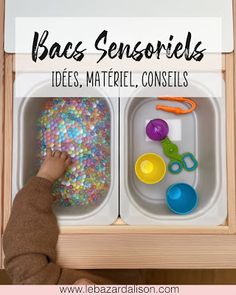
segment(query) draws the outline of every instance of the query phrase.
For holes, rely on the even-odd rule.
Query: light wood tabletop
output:
[[[103,268],[197,268],[236,268],[236,209],[235,186],[235,98],[236,81],[235,52],[223,55],[224,67],[222,72],[226,85],[226,94],[227,160],[228,216],[227,221],[223,226],[207,227],[172,227],[150,226],[131,226],[124,224],[119,218],[113,226],[90,226],[61,228],[58,244],[58,261],[63,267],[88,269]],[[14,69],[14,55],[4,53],[3,46],[3,36],[4,0],[0,0],[0,65],[1,69],[0,74],[0,167],[0,191],[1,195],[0,210],[0,227],[2,236],[10,215],[11,208],[12,164],[13,97]],[[3,268],[3,256],[0,250],[0,264]],[[234,16],[236,16],[236,0],[233,0],[234,6]],[[0,249],[2,246],[0,237]],[[234,40],[236,46],[236,36]],[[236,22],[233,27],[236,28]]]

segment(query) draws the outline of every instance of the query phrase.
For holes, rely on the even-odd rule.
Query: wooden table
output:
[[[236,220],[235,185],[235,104],[234,99],[236,82],[235,52],[223,56],[223,66],[222,74],[226,82],[227,142],[228,206],[228,216],[226,224],[221,226],[192,228],[188,227],[167,227],[155,226],[149,227],[131,226],[124,224],[119,218],[113,226],[90,226],[70,228],[61,228],[58,244],[58,261],[62,266],[72,268],[115,268],[236,268]],[[14,69],[14,56],[3,52],[3,34],[0,34],[0,81],[1,85],[0,92],[0,165],[1,169],[0,176],[0,190],[1,194],[0,211],[0,222],[1,236],[4,231],[10,214],[11,206],[11,175],[12,153],[12,116]],[[0,0],[1,8],[1,16],[3,15],[3,7],[4,1]],[[3,32],[3,18],[1,17],[0,32]],[[0,262],[3,268],[3,257],[0,250]],[[236,17],[236,0],[234,0],[234,14]]]

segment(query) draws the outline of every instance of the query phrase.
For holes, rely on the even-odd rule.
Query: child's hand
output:
[[[46,157],[40,168],[38,173],[37,176],[47,179],[52,182],[53,182],[62,176],[65,172],[68,167],[71,163],[71,159],[67,153],[58,151],[52,152],[50,148],[48,148],[47,151]]]

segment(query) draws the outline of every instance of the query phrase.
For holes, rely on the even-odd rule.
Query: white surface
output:
[[[85,49],[84,55],[91,53],[102,54],[94,46],[95,41],[104,29],[108,32],[106,45],[101,40],[97,47],[107,49],[111,42],[129,44],[133,49],[139,40],[141,44],[138,49],[144,48],[150,42],[156,50],[158,39],[164,44],[168,44],[170,35],[174,36],[171,42],[172,46],[172,52],[179,41],[183,44],[183,52],[188,32],[191,32],[190,54],[200,40],[201,44],[198,50],[205,49],[204,54],[211,53],[218,53],[222,51],[222,19],[219,17],[155,17],[69,17],[42,17],[38,18],[32,17],[21,17],[16,19],[15,26],[16,30],[15,49],[17,53],[31,53],[34,33],[38,31],[40,35],[46,28],[49,33],[45,45],[49,48],[55,41],[63,46],[69,41],[75,46],[80,40],[82,44],[79,48],[80,50]],[[159,68],[159,60],[156,59],[157,65]],[[160,54],[165,55],[165,49]],[[83,29],[78,30],[78,28],[87,28]]]
[[[221,98],[223,93],[222,82],[222,74],[220,70],[215,73],[204,72],[200,72],[188,71],[188,87],[168,87],[168,85],[165,87],[155,87],[154,85],[149,87],[145,87],[148,91],[150,97],[159,97],[163,96],[176,97],[189,97],[196,98],[200,96],[191,85],[192,83],[202,85],[212,93],[212,97]],[[140,73],[133,73],[133,85],[138,84],[139,88],[127,87],[120,88],[120,95],[121,99],[132,96],[141,97],[142,93],[140,90],[143,88],[140,82],[140,77],[141,79],[142,72]],[[170,105],[170,102],[158,100],[157,99],[157,103],[164,105],[165,104]],[[181,84],[184,78],[180,77]],[[180,102],[180,107],[184,107],[183,106]]]
[[[232,0],[174,0],[121,0],[117,1],[105,0],[88,0],[84,1],[80,0],[70,0],[66,1],[62,0],[42,0],[38,1],[32,0],[6,0],[5,29],[5,52],[14,53],[14,47],[15,29],[14,21],[16,17],[71,17],[91,16],[104,17],[118,17],[116,16],[143,17],[167,17],[222,17],[223,43],[223,52],[231,52],[233,49],[233,30],[232,7]]]

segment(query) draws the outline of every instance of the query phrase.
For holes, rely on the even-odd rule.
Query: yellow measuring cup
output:
[[[164,177],[166,173],[166,166],[165,162],[162,157],[155,153],[146,153],[139,156],[140,157],[136,160],[135,167],[135,171],[136,175],[141,182],[148,184],[154,184],[160,182]]]

